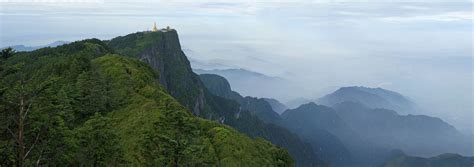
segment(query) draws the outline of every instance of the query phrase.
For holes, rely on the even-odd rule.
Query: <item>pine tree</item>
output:
[[[159,121],[154,124],[154,128],[145,136],[144,143],[144,149],[143,154],[149,166],[170,166],[174,167],[181,166],[195,166],[200,164],[204,164],[202,154],[204,147],[199,138],[199,130],[193,122],[184,112],[178,111],[165,111],[163,116]]]
[[[82,166],[115,166],[124,163],[122,151],[118,143],[118,137],[111,129],[110,119],[106,117],[102,117],[100,114],[96,113],[91,118],[84,123],[84,125],[76,130],[76,136],[78,140],[78,150],[76,153],[75,161]]]
[[[4,59],[8,59],[8,58],[13,56],[17,53],[16,52],[13,48],[9,47],[4,49],[1,51],[1,58]]]

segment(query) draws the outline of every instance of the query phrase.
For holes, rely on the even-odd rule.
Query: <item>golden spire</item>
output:
[[[152,31],[154,32],[158,31],[157,27],[156,26],[156,22],[154,22],[154,27],[153,25]]]

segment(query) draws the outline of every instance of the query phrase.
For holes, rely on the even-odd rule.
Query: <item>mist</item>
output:
[[[154,21],[160,27],[170,26],[179,32],[182,45],[194,68],[213,69],[241,68],[284,79],[292,83],[289,87],[283,87],[274,93],[275,87],[263,88],[257,95],[248,90],[244,95],[275,98],[284,102],[297,98],[315,99],[333,91],[342,86],[359,86],[380,87],[398,92],[409,97],[422,108],[420,114],[440,117],[465,133],[473,133],[473,89],[472,2],[464,1],[449,1],[386,2],[382,3],[367,1],[348,2],[344,1],[314,1],[308,2],[280,1],[276,2],[260,1],[242,1],[224,2],[192,1],[152,2],[146,1],[139,3],[100,1],[52,1],[48,3],[23,1],[18,3],[1,1],[0,10],[0,47],[20,44],[33,46],[46,44],[58,40],[72,41],[87,38],[109,39],[113,37],[139,31],[150,29]]]

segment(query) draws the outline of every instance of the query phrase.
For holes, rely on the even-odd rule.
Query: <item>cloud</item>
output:
[[[429,8],[428,7],[416,6],[406,5],[408,6],[404,6],[400,7],[403,9],[414,10],[428,10]]]
[[[359,12],[345,11],[339,11],[336,13],[340,15],[351,16],[365,16],[368,14],[366,13]]]
[[[398,16],[384,17],[380,18],[380,20],[390,22],[406,22],[427,21],[439,21],[443,22],[458,21],[466,21],[473,20],[473,12],[457,11],[459,12],[447,12],[435,14],[427,15],[404,16]]]
[[[384,82],[380,83],[376,86],[382,88],[393,86],[392,85],[394,84],[391,82]]]

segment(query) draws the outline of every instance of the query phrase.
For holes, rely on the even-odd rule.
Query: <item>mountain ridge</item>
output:
[[[380,88],[373,88],[358,86],[352,86],[350,87],[342,87],[335,91],[316,100],[318,103],[330,106],[346,101],[357,102],[365,105],[371,108],[381,108],[390,109],[396,111],[401,114],[416,113],[417,109],[416,104],[404,96],[396,92]]]
[[[119,55],[105,43],[97,39],[89,39],[68,44],[53,48],[44,48],[31,52],[21,52],[0,62],[0,83],[0,97],[1,114],[7,117],[0,117],[0,151],[1,165],[12,166],[19,163],[15,158],[17,149],[15,139],[8,133],[7,129],[17,132],[16,123],[9,118],[15,117],[17,106],[6,103],[23,97],[18,95],[14,88],[29,87],[21,91],[32,91],[32,100],[25,138],[26,143],[31,152],[22,164],[28,165],[61,166],[77,165],[90,166],[141,166],[194,165],[205,166],[211,164],[227,166],[292,166],[293,161],[286,150],[281,149],[262,139],[252,139],[227,126],[208,120],[193,116],[191,111],[171,96],[159,82],[159,78],[164,76],[144,62],[125,56]]]
[[[51,43],[43,45],[34,46],[16,45],[9,46],[0,48],[1,49],[7,48],[9,47],[15,49],[17,51],[32,51],[43,48],[48,47],[54,47],[70,43],[71,42],[65,41],[58,40],[60,41],[55,41]]]

